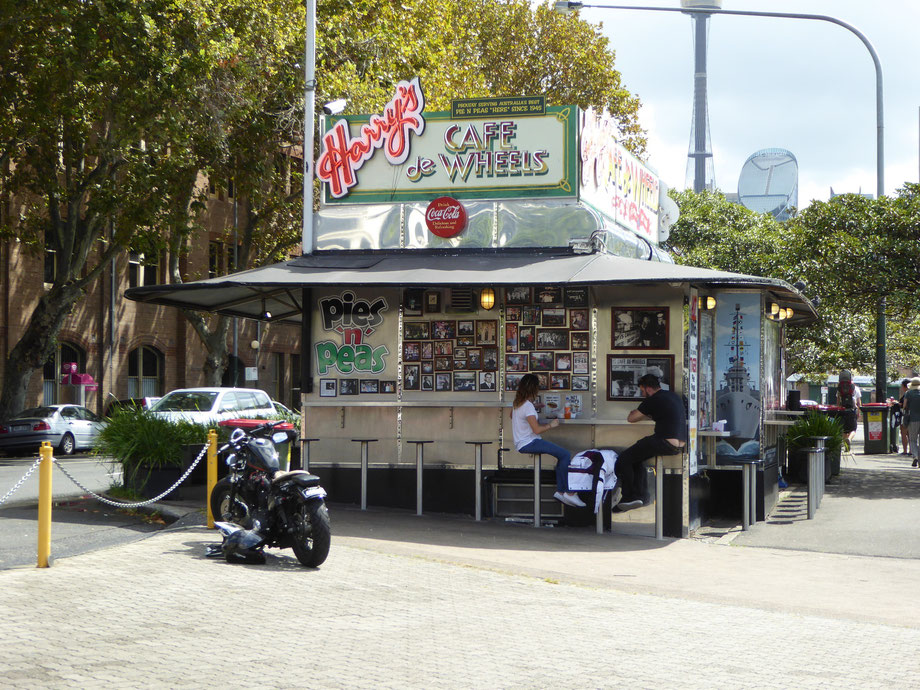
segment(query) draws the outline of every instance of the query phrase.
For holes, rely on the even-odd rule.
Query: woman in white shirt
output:
[[[536,410],[533,404],[539,393],[539,380],[534,374],[526,374],[520,380],[513,405],[512,416],[512,428],[515,445],[518,452],[548,454],[557,458],[556,471],[557,489],[554,495],[556,499],[570,506],[583,507],[585,504],[576,493],[568,491],[568,469],[572,453],[559,446],[542,439],[539,434],[560,425],[559,419],[554,419],[544,426],[539,423]]]

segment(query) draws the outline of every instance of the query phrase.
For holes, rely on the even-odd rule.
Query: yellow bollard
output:
[[[38,554],[37,567],[44,568],[51,566],[51,528],[52,506],[52,458],[53,450],[51,444],[47,441],[42,443],[40,450],[39,483],[38,532]]]
[[[211,429],[208,434],[207,467],[207,491],[206,495],[207,513],[207,525],[208,529],[214,529],[214,517],[211,510],[210,497],[217,482],[217,430]]]

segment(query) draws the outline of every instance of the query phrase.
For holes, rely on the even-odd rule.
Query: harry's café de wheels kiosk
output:
[[[542,97],[454,101],[451,112],[427,112],[418,79],[402,83],[382,114],[329,118],[324,123],[316,174],[322,184],[322,202],[302,257],[275,265],[194,283],[130,289],[129,298],[273,321],[302,322],[302,432],[310,470],[320,475],[333,501],[531,520],[538,504],[543,519],[563,518],[563,506],[554,500],[553,457],[543,457],[541,502],[535,502],[533,457],[515,452],[509,418],[517,382],[530,371],[541,379],[542,416],[563,422],[543,436],[575,452],[593,448],[624,448],[653,430],[651,423],[627,424],[625,419],[641,400],[637,380],[651,371],[689,403],[689,442],[685,454],[665,459],[662,495],[646,508],[612,515],[612,531],[655,535],[656,504],[661,501],[665,535],[683,537],[723,501],[740,503],[740,475],[705,468],[736,467],[741,458],[757,464],[759,514],[776,502],[776,435],[768,426],[784,402],[783,327],[815,316],[809,301],[780,280],[675,265],[657,246],[677,212],[657,175],[616,142],[616,124],[606,116],[569,106],[546,106]],[[723,419],[726,431],[705,433]],[[482,473],[475,470],[477,452],[482,452]],[[570,525],[580,517],[565,507]]]

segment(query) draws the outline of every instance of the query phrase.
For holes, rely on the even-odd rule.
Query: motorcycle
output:
[[[211,511],[224,537],[223,543],[207,555],[224,555],[227,561],[264,562],[263,549],[267,546],[292,549],[300,563],[308,567],[317,567],[327,559],[331,541],[330,517],[325,502],[326,493],[319,483],[319,477],[303,470],[281,471],[275,443],[294,442],[297,436],[295,431],[274,430],[281,422],[270,422],[248,431],[238,428],[233,431],[228,442],[218,450],[219,457],[224,457],[230,473],[217,483],[210,496]]]

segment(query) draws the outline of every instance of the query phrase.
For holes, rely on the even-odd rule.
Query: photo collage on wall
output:
[[[589,361],[590,357],[590,313],[587,287],[565,288],[556,286],[546,287],[521,287],[505,288],[505,391],[515,391],[524,374],[533,373],[539,378],[541,390],[556,391],[588,391],[590,387]]]
[[[471,392],[497,392],[498,360],[498,319],[436,319],[428,321],[405,321],[403,337],[403,391]]]

